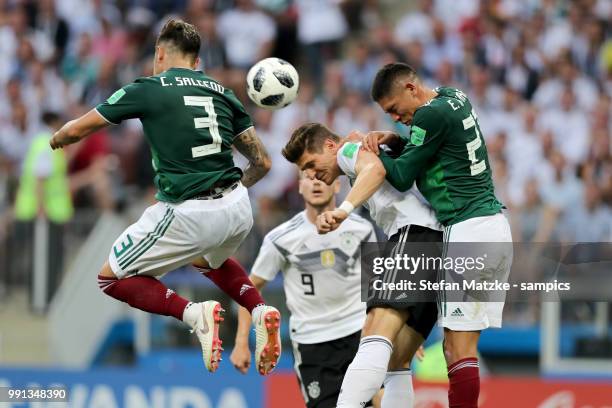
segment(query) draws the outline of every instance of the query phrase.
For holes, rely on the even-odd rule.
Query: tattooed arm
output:
[[[261,141],[257,136],[254,128],[251,127],[238,135],[235,139],[233,144],[239,152],[249,160],[249,164],[245,170],[241,182],[247,188],[253,185],[267,174],[271,167],[271,160],[266,150]]]

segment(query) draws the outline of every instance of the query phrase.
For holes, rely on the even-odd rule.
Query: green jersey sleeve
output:
[[[428,161],[436,154],[446,137],[448,125],[444,117],[432,107],[426,106],[419,109],[415,114],[410,131],[410,137],[408,142],[398,157],[394,159],[390,157],[387,153],[381,151],[380,158],[386,170],[386,179],[398,190],[403,192],[409,190],[413,185],[417,177],[427,166]]]
[[[111,95],[107,100],[96,107],[96,109],[109,123],[117,124],[126,119],[138,118],[142,118],[146,112],[148,101],[146,97],[146,85],[142,79],[137,79],[136,81],[121,88]]]
[[[238,135],[247,129],[253,126],[253,124],[250,115],[246,111],[243,105],[231,90],[227,89],[225,91],[225,95],[234,115],[233,126],[234,136]]]

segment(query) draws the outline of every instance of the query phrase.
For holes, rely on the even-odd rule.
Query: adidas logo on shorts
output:
[[[394,299],[396,300],[400,300],[405,299],[409,296],[405,293],[407,292],[403,292]]]
[[[460,308],[458,307],[451,313],[451,317],[463,317],[464,315]]]
[[[240,290],[240,296],[241,296],[247,291],[254,288],[252,287],[254,286],[246,285],[248,284],[243,284]]]

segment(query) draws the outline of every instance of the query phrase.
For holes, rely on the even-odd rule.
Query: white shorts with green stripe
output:
[[[499,213],[494,215],[472,218],[445,228],[443,237],[445,245],[444,256],[453,258],[469,256],[475,258],[484,255],[484,271],[480,273],[507,281],[511,270],[513,251],[511,230],[505,214]],[[495,301],[481,302],[472,300],[467,302],[448,301],[446,297],[458,297],[456,291],[451,295],[441,291],[439,295],[439,325],[454,331],[477,331],[492,327],[501,327],[503,310],[506,296],[496,291]],[[473,245],[452,244],[461,242],[478,243]],[[448,273],[444,278],[448,283],[452,280]],[[467,272],[465,279],[469,279]]]
[[[242,184],[222,198],[207,200],[188,200],[177,204],[160,202],[147,208],[139,220],[127,228],[114,243],[109,256],[110,267],[119,279],[138,274],[160,277],[168,272],[190,263],[200,257],[206,259],[212,268],[217,268],[236,251],[248,234],[253,224],[252,212],[247,190]]]

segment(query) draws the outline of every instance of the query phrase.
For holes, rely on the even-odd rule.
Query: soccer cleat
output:
[[[203,356],[203,360],[208,371],[215,372],[217,369],[221,360],[222,342],[219,338],[219,324],[224,320],[223,315],[225,311],[217,301],[206,301],[193,306],[202,308],[194,324],[192,332],[195,332],[201,344]]]
[[[258,372],[262,375],[268,375],[276,366],[281,354],[280,323],[281,316],[279,311],[275,308],[271,306],[264,306],[258,316],[254,316],[254,324],[256,332],[256,338],[255,361]]]

